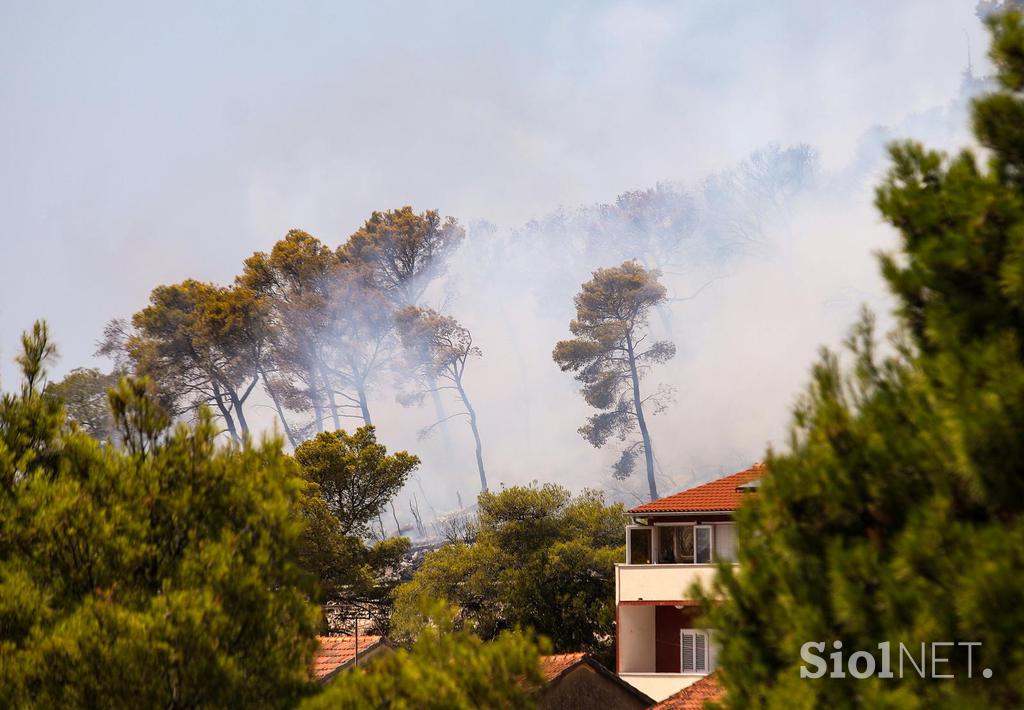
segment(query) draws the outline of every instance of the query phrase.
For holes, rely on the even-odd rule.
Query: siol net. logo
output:
[[[975,674],[975,648],[983,645],[977,641],[936,641],[929,644],[922,642],[919,649],[898,642],[896,665],[897,671],[893,671],[893,646],[890,641],[880,642],[877,646],[877,654],[866,650],[856,650],[844,659],[843,642],[837,640],[832,643],[833,651],[828,654],[828,661],[823,655],[826,648],[826,641],[809,641],[801,646],[800,656],[804,664],[800,668],[800,678],[818,679],[823,677],[864,679],[874,677],[885,679],[904,678],[905,674],[932,679],[953,679],[958,676],[952,671],[962,655],[966,660],[966,678],[973,678]],[[987,667],[982,669],[980,675],[986,679],[991,678],[994,672]]]

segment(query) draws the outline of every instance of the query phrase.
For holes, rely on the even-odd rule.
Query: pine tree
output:
[[[421,614],[421,599],[442,600],[458,609],[460,625],[486,640],[496,639],[502,632],[527,627],[550,639],[556,652],[588,651],[613,664],[614,564],[623,559],[622,532],[624,521],[622,504],[607,505],[602,494],[588,489],[574,497],[563,487],[548,483],[542,486],[514,486],[478,495],[479,515],[455,541],[429,553],[410,581],[396,588],[393,638],[416,638],[428,624]]]
[[[990,19],[1001,90],[974,103],[974,133],[988,151],[987,166],[966,150],[951,158],[909,142],[891,147],[892,169],[876,193],[878,210],[901,234],[900,252],[881,256],[882,271],[898,303],[899,328],[887,353],[880,354],[869,315],[848,340],[853,367],[843,367],[837,354],[825,352],[794,417],[789,452],[769,456],[768,473],[755,497],[739,512],[740,564],[736,571],[724,568],[708,598],[709,626],[719,630],[724,681],[733,707],[950,707],[1019,707],[1024,701],[1024,403],[1024,30],[1020,14],[1012,13]],[[937,673],[954,674],[956,679],[923,679],[905,663],[903,679],[800,678],[801,646],[808,641],[825,642],[824,658],[841,642],[844,657],[864,649],[881,661],[880,642],[891,641],[895,673],[897,644],[903,642],[920,661],[920,643],[929,643],[927,675],[931,676],[932,642],[981,642],[972,649],[969,679],[966,647],[940,647]]]
[[[299,445],[293,455],[307,484],[301,508],[307,526],[300,549],[299,563],[318,579],[329,624],[344,619],[355,607],[370,615],[379,633],[388,633],[392,604],[391,592],[398,583],[400,564],[409,549],[409,540],[403,537],[385,538],[381,514],[419,464],[419,458],[402,450],[389,455],[385,446],[377,442],[374,427],[367,424],[350,435],[343,430],[321,433]]]
[[[658,499],[655,471],[655,458],[647,418],[664,410],[671,391],[662,386],[644,396],[641,389],[641,381],[652,365],[664,363],[675,355],[675,345],[670,341],[649,341],[648,319],[651,309],[665,303],[667,296],[666,288],[659,283],[659,271],[646,269],[636,261],[628,261],[617,267],[597,269],[575,297],[576,317],[568,324],[574,339],[558,341],[551,355],[562,371],[573,372],[575,379],[582,384],[581,392],[588,405],[598,409],[578,431],[592,446],[602,447],[613,437],[625,442],[638,427],[641,438],[626,444],[613,468],[615,478],[624,479],[632,474],[638,454],[643,452],[650,500]]]
[[[302,485],[295,464],[282,453],[279,440],[223,446],[216,443],[218,429],[207,409],[200,410],[195,425],[170,428],[168,418],[148,395],[145,381],[126,379],[109,395],[117,443],[100,442],[68,423],[59,398],[42,394],[47,358],[55,352],[44,324],[24,337],[22,390],[0,399],[0,704],[4,707],[107,707],[111,708],[288,707],[306,693],[320,611],[310,604],[311,580],[297,565],[302,526],[298,510]]]

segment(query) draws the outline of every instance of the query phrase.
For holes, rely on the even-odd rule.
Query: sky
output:
[[[769,143],[807,143],[817,151],[824,171],[838,175],[854,159],[866,133],[876,126],[914,126],[914,119],[956,97],[970,47],[976,72],[984,72],[986,37],[969,0],[802,1],[421,3],[266,2],[66,3],[0,1],[0,389],[14,388],[19,333],[39,317],[47,319],[63,353],[53,375],[98,362],[91,357],[105,321],[140,310],[154,286],[190,277],[228,283],[248,254],[268,248],[294,226],[339,244],[374,210],[407,205],[512,229],[557,209],[610,201],[619,193],[668,181],[693,185]],[[871,211],[869,190],[851,190],[838,209],[824,197],[793,217],[798,233],[788,257],[755,263],[681,318],[724,352],[742,352],[757,337],[777,343],[771,351],[791,374],[778,378],[735,362],[728,396],[718,396],[701,364],[724,360],[720,351],[686,347],[668,378],[701,396],[699,416],[672,424],[722,429],[753,380],[767,389],[768,414],[678,467],[748,459],[774,438],[818,344],[840,340],[851,309],[834,320],[826,285],[842,284],[850,302],[876,301],[881,291],[869,252],[892,238]],[[569,378],[548,367],[543,387],[562,377],[568,420],[583,416]],[[466,307],[463,316],[487,332],[486,318]],[[782,302],[764,296],[768,283],[789,294]],[[538,341],[531,352],[548,359],[551,343]],[[500,379],[500,358],[491,358],[492,376]],[[501,408],[501,388],[494,390],[494,411]],[[502,440],[493,448],[515,450],[515,443]],[[572,306],[568,292],[557,316]],[[796,317],[804,306],[815,316]]]

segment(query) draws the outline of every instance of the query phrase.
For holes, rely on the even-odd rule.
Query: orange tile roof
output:
[[[317,636],[320,646],[314,658],[313,673],[315,678],[322,679],[354,660],[356,655],[356,636]],[[358,640],[358,650],[361,655],[382,642],[382,636],[367,636],[359,635]]]
[[[567,670],[583,660],[586,655],[584,652],[542,656],[540,659],[540,665],[541,671],[547,681],[550,682]]]
[[[717,680],[716,675],[712,673],[664,700],[651,710],[703,710],[705,701],[715,701],[722,700],[725,694],[724,690]]]
[[[731,511],[738,508],[744,496],[748,494],[736,489],[737,487],[760,478],[767,472],[764,464],[758,463],[748,469],[636,507],[627,512],[632,513],[671,512]]]

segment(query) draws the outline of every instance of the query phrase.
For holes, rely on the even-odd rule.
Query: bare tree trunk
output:
[[[357,387],[357,393],[362,417],[365,425],[372,425],[368,404],[365,386],[364,382],[360,382]]]
[[[327,393],[328,401],[335,430],[339,430],[342,428],[335,397],[335,394],[329,378],[321,367],[319,373],[322,379],[324,389]]]
[[[421,477],[416,475],[414,479],[420,492],[424,497],[425,502],[430,510],[433,521],[437,522],[437,513],[428,496],[422,484]]]
[[[215,380],[212,384],[215,402],[224,420],[231,438],[236,441],[240,440],[234,421],[229,408],[225,405],[219,386]]]
[[[321,433],[324,431],[323,422],[323,410],[321,400],[321,390],[318,383],[317,372],[311,367],[307,366],[306,370],[310,401],[313,409],[317,432]]]
[[[655,476],[653,451],[650,437],[643,411],[639,383],[639,376],[635,356],[634,347],[631,335],[627,332],[626,337],[628,358],[632,383],[634,406],[643,442],[650,499],[652,501],[658,498]]]
[[[247,422],[245,418],[241,399],[238,396],[234,389],[228,389],[228,394],[232,403],[232,407],[237,417],[242,436],[249,434]]]
[[[477,423],[477,416],[463,387],[461,377],[457,377],[455,380],[458,391],[468,413],[470,426],[475,440],[475,452],[481,487],[481,492],[486,492],[488,488],[482,454],[482,444]]]
[[[671,309],[667,303],[661,303],[655,308],[662,326],[664,328],[666,339],[671,340],[673,339],[673,328],[671,318]]]
[[[409,501],[410,509],[416,524],[420,537],[425,539],[425,531],[420,514],[418,506],[418,502],[414,492],[413,498]]]
[[[393,500],[389,502],[392,514],[396,524],[396,536],[401,536],[401,528],[394,505]]]
[[[295,448],[298,444],[285,416],[284,411],[276,392],[270,383],[265,371],[260,367],[260,374],[266,391],[271,398],[283,427],[286,436],[291,446]]]
[[[439,426],[441,430],[442,444],[450,462],[454,449],[447,421],[447,417],[443,402],[437,387],[437,382],[434,377],[430,377],[427,382],[427,386],[431,393],[431,397],[435,411],[436,421],[440,422]]]

